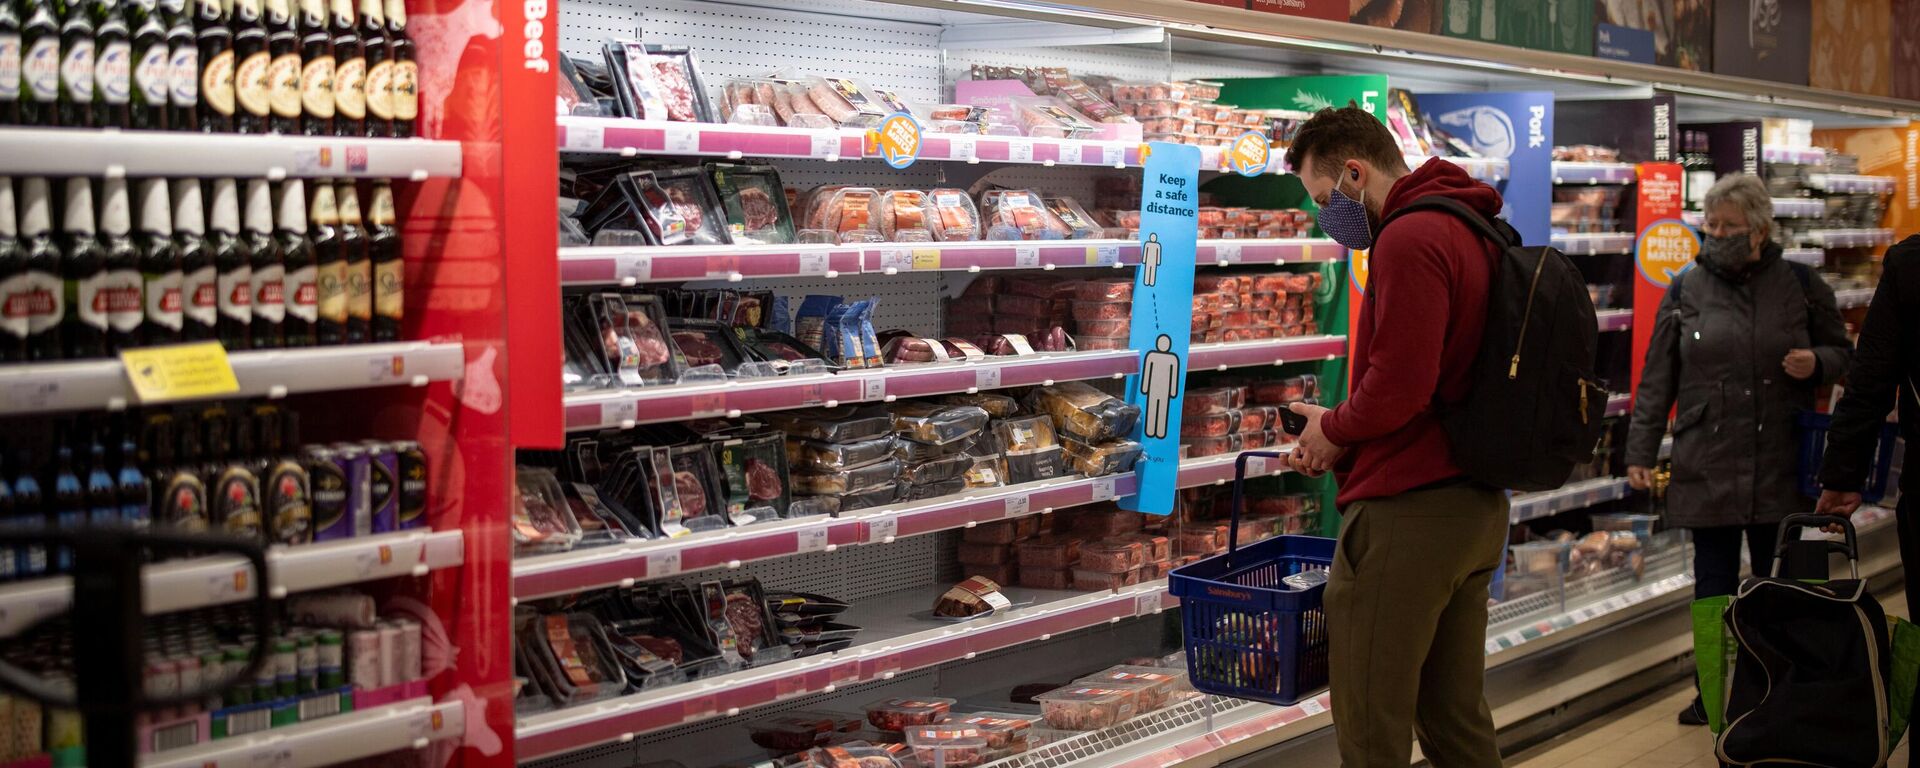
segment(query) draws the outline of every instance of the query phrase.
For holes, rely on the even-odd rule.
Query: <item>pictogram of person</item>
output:
[[[1162,334],[1155,341],[1156,349],[1143,355],[1140,378],[1140,392],[1146,399],[1144,434],[1150,438],[1166,438],[1169,433],[1169,413],[1172,401],[1179,395],[1179,389],[1182,379],[1180,356],[1170,351],[1171,341],[1169,336]]]
[[[1155,285],[1157,276],[1157,268],[1161,262],[1161,246],[1157,238],[1157,233],[1150,233],[1148,239],[1142,246],[1142,264],[1144,272],[1144,285],[1150,287]]]

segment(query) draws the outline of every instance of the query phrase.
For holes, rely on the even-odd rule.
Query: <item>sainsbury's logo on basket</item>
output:
[[[1253,597],[1252,593],[1247,591],[1235,590],[1212,585],[1205,586],[1205,591],[1211,596],[1243,601],[1250,601]]]

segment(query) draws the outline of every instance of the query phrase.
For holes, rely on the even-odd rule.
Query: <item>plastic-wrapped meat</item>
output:
[[[686,220],[690,232],[701,232],[704,225],[704,211],[699,201],[690,198],[686,188],[679,186],[666,187],[666,192],[669,200],[681,217]]]
[[[825,80],[816,80],[805,92],[811,98],[813,106],[838,123],[846,123],[858,114],[857,110]]]
[[[634,642],[660,658],[678,665],[684,660],[684,648],[677,639],[647,635],[638,635],[627,638]]]
[[[695,122],[699,120],[694,104],[691,80],[682,59],[676,56],[653,55],[648,57],[655,72],[656,80],[662,87],[662,97],[667,106],[668,118],[674,121]]]
[[[749,498],[754,501],[765,501],[779,498],[783,491],[783,482],[778,471],[766,463],[757,459],[748,459],[745,464]]]
[[[779,209],[775,202],[763,188],[747,186],[740,189],[739,198],[744,217],[744,228],[749,231],[760,231],[773,229],[778,225]]]
[[[789,88],[777,86],[770,83],[760,86],[764,91],[756,91],[758,95],[768,99],[782,125],[792,126],[797,111],[794,94]],[[804,91],[800,95],[804,99]]]
[[[674,474],[674,483],[685,517],[691,518],[707,515],[705,490],[699,478],[691,472],[677,471]]]
[[[668,361],[670,354],[660,330],[647,313],[639,310],[629,310],[627,314],[628,326],[635,344],[639,359],[638,367],[645,368],[660,365]],[[618,341],[616,337],[609,348],[610,356],[618,353]]]
[[[1037,346],[1038,351],[1056,352],[1067,351],[1068,345],[1068,335],[1063,327],[1056,325],[1050,328],[1045,335],[1041,337]]]
[[[690,366],[717,365],[723,362],[723,351],[704,334],[698,331],[682,330],[673,332],[674,339]]]
[[[761,604],[754,600],[751,595],[739,591],[726,595],[725,615],[738,644],[738,648],[742,657],[751,660],[757,651],[764,634],[764,624]]]

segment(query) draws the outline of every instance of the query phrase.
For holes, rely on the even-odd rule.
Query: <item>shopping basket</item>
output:
[[[1830,414],[1807,411],[1798,415],[1799,439],[1799,467],[1798,486],[1803,495],[1818,497],[1822,489],[1818,481],[1818,475],[1825,449],[1832,418]],[[1884,497],[1888,487],[1899,429],[1897,424],[1889,422],[1884,425],[1861,495],[1864,503],[1878,502]]]
[[[1255,451],[1240,453],[1235,464],[1228,552],[1171,571],[1168,590],[1181,600],[1182,624],[1190,683],[1202,692],[1281,705],[1293,705],[1328,683],[1328,631],[1323,606],[1324,582],[1296,589],[1282,582],[1286,577],[1305,572],[1330,570],[1335,548],[1335,539],[1293,535],[1279,536],[1238,548],[1238,525],[1244,505],[1244,483],[1247,460],[1253,457],[1280,459],[1284,453]]]

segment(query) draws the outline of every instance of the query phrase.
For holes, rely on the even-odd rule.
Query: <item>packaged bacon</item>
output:
[[[1055,95],[1071,104],[1078,111],[1094,121],[1102,123],[1130,123],[1134,120],[1129,116],[1121,108],[1102,96],[1085,83],[1078,81],[1068,81],[1055,89]]]
[[[981,239],[981,213],[965,190],[950,188],[938,188],[930,191],[927,195],[933,214],[928,221],[935,239],[942,241],[972,241]]]
[[[930,242],[934,237],[931,226],[938,219],[926,193],[913,190],[893,190],[878,194],[872,200],[870,221],[874,223],[886,242]]]
[[[1060,99],[1051,97],[1013,97],[1011,101],[1016,115],[1027,136],[1041,138],[1074,139],[1088,137],[1097,134],[1099,130],[1093,120]]]
[[[1071,233],[1066,225],[1045,206],[1043,198],[1033,190],[1006,190],[994,189],[982,193],[980,206],[988,231],[987,240],[1041,240],[1064,239]]]
[[[869,234],[874,241],[884,240],[874,224],[874,205],[880,193],[876,189],[868,187],[844,187],[831,192],[818,194],[812,201],[814,207],[808,218],[810,227],[832,230],[839,234],[842,242],[867,242]]]
[[[1103,237],[1104,229],[1079,204],[1069,197],[1053,197],[1044,199],[1045,207],[1056,216],[1066,228],[1070,239],[1093,239]]]

